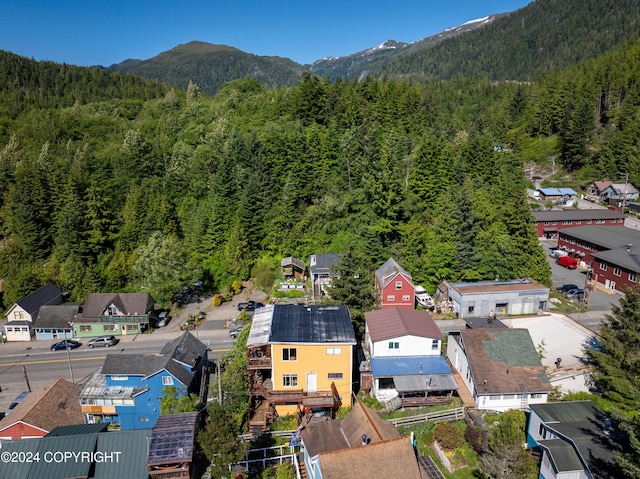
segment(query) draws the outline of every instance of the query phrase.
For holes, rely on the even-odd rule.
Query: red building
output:
[[[407,272],[394,260],[390,258],[375,272],[375,285],[378,298],[381,309],[396,307],[415,309],[415,289],[413,284],[411,275]]]
[[[640,231],[628,228],[587,226],[579,228],[574,228],[560,232],[558,240],[558,247],[581,259],[589,268],[589,281],[606,289],[613,291],[623,292],[629,287],[636,286],[640,272]]]
[[[43,437],[52,430],[60,426],[83,424],[84,419],[78,398],[79,386],[59,378],[40,389],[35,390],[27,395],[11,412],[0,421],[0,439],[16,440],[31,437]]]
[[[534,219],[534,224],[539,238],[556,238],[561,230],[583,226],[595,225],[602,226],[624,226],[624,222],[625,216],[619,211],[610,210],[598,208],[583,210],[564,210],[536,211],[532,212]]]

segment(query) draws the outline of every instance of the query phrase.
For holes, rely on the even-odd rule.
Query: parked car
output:
[[[239,302],[237,306],[238,311],[241,311],[247,309],[248,305],[249,307],[249,302]]]
[[[170,312],[167,311],[161,311],[158,316],[158,318],[156,322],[156,327],[160,328],[165,326],[169,323],[171,318],[170,317],[168,313]]]
[[[7,409],[5,413],[5,416],[9,414],[18,404],[24,400],[29,393],[27,392],[29,391],[24,391],[13,400]]]
[[[264,305],[263,303],[251,300],[247,302],[249,306],[253,306],[254,309],[258,309],[264,307]]]
[[[88,348],[101,347],[110,347],[114,345],[118,344],[119,340],[112,335],[103,336],[92,339],[88,342]]]
[[[565,293],[565,297],[568,299],[575,299],[579,300],[583,299],[584,295],[584,289],[580,288],[578,288],[569,291]]]
[[[567,256],[560,256],[556,261],[556,263],[568,269],[576,269],[577,267],[578,261],[576,258],[572,258]]]
[[[565,284],[557,288],[558,291],[563,294],[567,292],[575,289],[579,289],[579,286],[574,284]]]
[[[244,327],[245,326],[239,326],[229,331],[229,334],[232,339],[236,339]]]
[[[50,348],[51,351],[55,351],[67,349],[73,349],[77,348],[81,346],[81,343],[77,341],[69,339],[68,339],[53,344]]]

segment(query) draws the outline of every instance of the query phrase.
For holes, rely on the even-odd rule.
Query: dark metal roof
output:
[[[152,429],[140,429],[132,430],[111,432],[98,435],[97,451],[106,452],[122,452],[118,456],[117,460],[96,462],[95,467],[95,479],[113,479],[144,478],[148,478],[148,468],[146,463],[147,455],[147,445],[152,433]]]
[[[161,415],[158,419],[150,437],[147,459],[147,465],[156,465],[185,462],[191,462],[193,454],[193,450],[195,437],[195,426],[198,412],[192,412],[190,413],[182,413],[167,415]]]
[[[40,309],[37,318],[35,319],[34,328],[42,329],[43,328],[71,329],[70,322],[73,322],[76,315],[81,309],[81,303],[65,303],[57,305],[43,305]]]
[[[567,228],[560,231],[560,238],[564,236],[582,240],[598,245],[607,249],[615,249],[620,248],[628,244],[634,244],[640,246],[640,231],[624,227],[616,226],[582,226],[584,227]]]
[[[620,212],[606,209],[594,208],[595,209],[577,210],[561,210],[539,211],[533,211],[532,214],[536,222],[537,221],[562,221],[577,220],[581,221],[594,220],[603,220],[624,219],[625,215]]]
[[[270,343],[345,343],[356,344],[355,334],[347,306],[308,306],[297,304],[286,305],[276,304],[273,309],[270,338]]]
[[[99,433],[107,431],[109,423],[104,422],[103,423],[89,424],[81,424],[57,427],[46,435],[45,437],[60,436],[66,436],[84,434],[88,434]]]
[[[102,369],[102,374],[110,376],[138,376],[149,377],[163,370],[165,370],[170,373],[187,387],[191,384],[194,375],[183,366],[174,360],[170,354],[162,354],[158,355],[146,354],[108,354],[104,362]]]
[[[559,471],[583,470],[586,464],[594,477],[603,478],[610,478],[621,477],[620,472],[617,468],[614,453],[619,450],[619,433],[616,428],[611,429],[609,434],[604,434],[605,426],[604,422],[607,416],[590,401],[570,401],[542,404],[535,404],[530,406],[532,412],[538,415],[544,422],[546,427],[552,430],[559,439],[538,441],[540,445],[548,451]]]
[[[316,254],[311,256],[310,261],[310,272],[316,275],[320,274],[329,275],[332,273],[332,270],[339,261],[340,259],[340,254],[328,253],[326,254]]]
[[[619,266],[625,270],[640,274],[640,244],[629,249],[623,248],[616,249],[593,253],[591,254],[594,258],[615,266]]]
[[[173,359],[187,365],[192,368],[196,366],[200,359],[206,355],[207,351],[207,346],[194,336],[188,331],[185,331],[181,336],[165,344],[161,351],[161,354],[171,354]]]
[[[48,283],[45,285],[21,299],[15,303],[31,315],[35,314],[41,306],[48,304],[61,297],[64,293],[52,283]]]

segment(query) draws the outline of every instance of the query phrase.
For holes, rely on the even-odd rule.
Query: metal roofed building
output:
[[[100,369],[84,383],[80,395],[80,403],[87,422],[116,422],[123,430],[134,429],[145,429],[153,426],[160,415],[160,402],[163,388],[169,386],[176,387],[178,395],[194,393],[200,397],[201,401],[205,401],[207,377],[203,370],[208,364],[207,347],[186,330],[181,336],[167,343],[159,354],[108,354]]]
[[[43,305],[39,311],[33,327],[35,331],[35,336],[37,340],[45,340],[73,338],[73,331],[72,324],[77,314],[82,310],[82,303],[64,303],[57,305]]]
[[[512,315],[533,314],[540,310],[546,310],[548,306],[549,292],[548,288],[528,278],[505,281],[489,281],[446,283],[448,299],[452,301],[454,310],[458,313],[461,318],[474,317],[482,317]]]
[[[312,284],[312,295],[314,302],[320,299],[328,293],[328,289],[331,285],[333,274],[334,276],[333,270],[340,260],[340,254],[327,253],[323,254],[315,254],[310,256],[310,272]]]
[[[586,226],[565,230],[560,233],[557,246],[575,256],[579,256],[589,269],[587,279],[587,285],[591,287],[599,286],[608,291],[624,292],[628,288],[636,285],[640,274],[640,231],[631,228]]]
[[[529,333],[526,329],[468,329],[450,333],[447,345],[447,358],[460,375],[465,385],[476,403],[476,409],[503,411],[510,409],[528,409],[531,404],[546,403],[552,387]]]
[[[287,305],[277,304],[261,308],[255,312],[247,342],[250,406],[251,411],[250,426],[258,430],[265,428],[275,414],[295,414],[303,408],[321,408],[333,415],[344,401],[350,401],[352,390],[353,347],[356,343],[355,334],[347,306],[307,306],[296,304]]]
[[[458,385],[444,357],[440,355],[436,356],[384,357],[375,357],[370,360],[373,383],[372,392],[381,403],[390,403],[390,408],[421,406],[446,403],[450,404],[454,390],[458,390]]]
[[[623,476],[615,460],[615,454],[620,451],[620,435],[607,416],[590,401],[567,401],[532,405],[527,430],[527,445],[531,448],[539,448],[542,452],[540,468],[540,477],[551,479],[569,477],[615,479]]]
[[[560,231],[565,229],[591,225],[602,226],[624,226],[625,216],[622,212],[607,209],[595,208],[594,209],[578,210],[561,210],[539,211],[533,211],[534,223],[538,237],[548,239],[557,237]]]

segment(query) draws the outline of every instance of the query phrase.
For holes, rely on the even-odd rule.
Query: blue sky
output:
[[[329,0],[320,1],[200,0],[105,0],[94,2],[86,0],[0,0],[0,49],[31,58],[78,65],[110,65],[130,58],[147,59],[181,44],[195,40],[232,46],[249,53],[287,57],[299,63],[306,64],[327,56],[345,56],[377,45],[388,39],[410,42],[438,33],[444,29],[492,14],[514,11],[527,5],[533,0],[447,0],[371,1]]]

